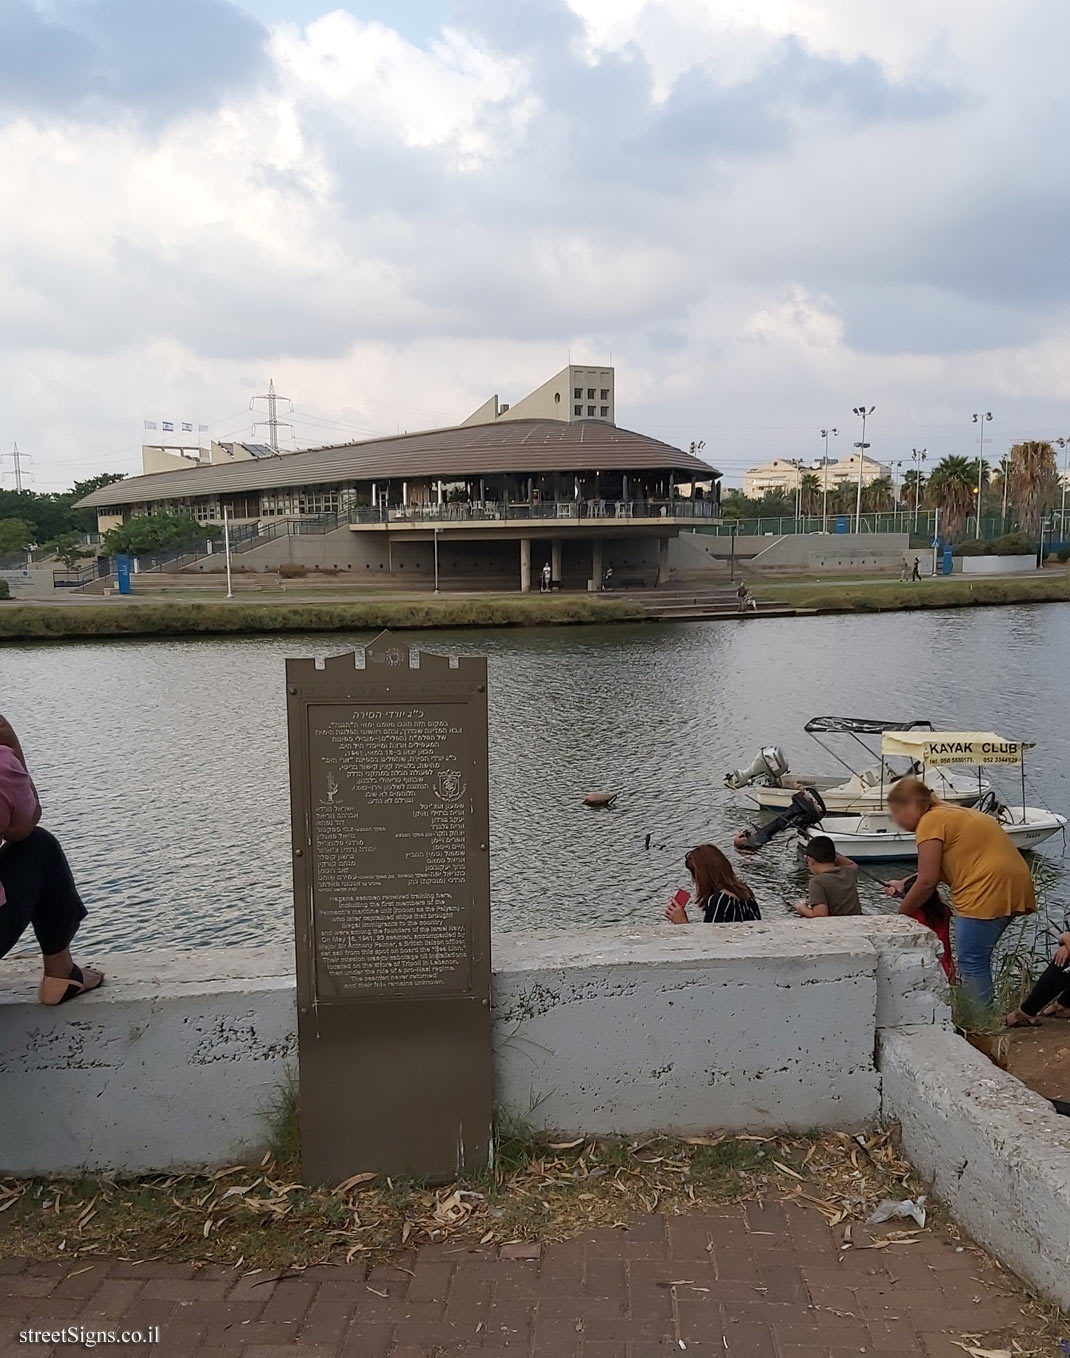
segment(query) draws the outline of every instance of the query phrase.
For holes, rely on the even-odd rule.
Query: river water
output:
[[[813,714],[905,719],[926,717],[950,729],[986,729],[1039,742],[1030,759],[1030,803],[1070,810],[1070,604],[969,610],[721,623],[423,633],[406,638],[427,649],[489,656],[493,907],[496,928],[506,930],[654,922],[675,888],[687,881],[682,862],[686,846],[706,839],[728,848],[732,832],[748,817],[739,795],[722,788],[723,771],[749,761],[763,743],[781,743],[798,771],[837,773],[834,762],[801,731]],[[364,634],[272,638],[15,645],[0,650],[0,708],[19,729],[52,828],[66,847],[91,913],[82,933],[82,951],[276,942],[292,936],[284,670],[286,656],[336,654],[368,639]],[[805,888],[793,846],[786,835],[741,869],[770,916]],[[1061,921],[1070,904],[1061,837],[1043,847],[1043,894],[1049,916]],[[580,805],[588,788],[619,793],[613,810],[589,811]],[[864,883],[865,908],[889,907],[874,884]]]

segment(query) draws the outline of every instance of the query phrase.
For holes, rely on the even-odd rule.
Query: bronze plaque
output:
[[[492,1112],[486,660],[421,653],[414,668],[407,650],[385,632],[366,648],[361,670],[354,653],[330,658],[321,669],[311,660],[287,660],[287,675],[299,1022],[300,1106],[303,1169],[306,1182],[332,1184],[363,1170],[444,1180],[487,1165]]]

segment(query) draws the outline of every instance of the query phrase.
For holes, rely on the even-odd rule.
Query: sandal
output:
[[[100,978],[87,984],[82,971],[77,965],[73,965],[69,978],[43,976],[38,989],[38,1003],[48,1006],[56,1006],[97,988],[104,983],[103,973],[94,973]]]
[[[1042,1016],[1060,1019],[1070,1018],[1070,1007],[1065,1006],[1057,1001],[1053,1001],[1041,1011]]]
[[[1026,1027],[1037,1027],[1042,1026],[1039,1018],[1031,1017],[1019,1009],[1016,1009],[1007,1014],[1004,1020],[1005,1026],[1009,1028]]]

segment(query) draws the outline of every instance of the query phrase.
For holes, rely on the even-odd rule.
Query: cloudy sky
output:
[[[857,436],[852,405],[875,404],[870,442],[883,460],[975,449],[971,413],[991,409],[997,451],[1018,437],[1070,435],[1070,84],[1065,65],[1070,14],[1061,0],[751,0],[749,7],[715,0],[355,0],[344,9],[309,0],[0,0],[0,452],[16,441],[33,458],[37,489],[58,489],[99,470],[138,471],[143,419],[205,422],[217,438],[249,434],[249,399],[273,381],[293,401],[300,445],[456,422],[492,393],[512,401],[573,359],[616,364],[619,422],[680,445],[699,438],[730,481],[766,455],[816,456],[822,425],[839,427],[838,451]]]

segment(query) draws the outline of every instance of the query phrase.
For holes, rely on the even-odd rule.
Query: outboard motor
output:
[[[819,823],[826,814],[826,807],[819,793],[814,788],[803,788],[794,794],[790,805],[786,810],[762,825],[752,829],[747,833],[745,849],[756,851],[785,829],[793,829],[799,832],[805,832]]]
[[[782,777],[790,771],[788,761],[782,747],[771,745],[762,748],[748,768],[731,771],[724,776],[724,787],[740,789],[754,783],[760,779],[769,787],[781,786]]]

